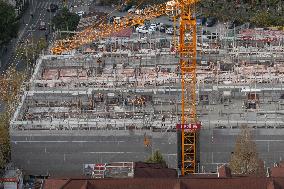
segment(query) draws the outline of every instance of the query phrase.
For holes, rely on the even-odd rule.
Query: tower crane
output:
[[[109,36],[113,33],[120,31],[124,28],[143,24],[145,20],[150,20],[154,18],[165,14],[170,11],[173,11],[173,7],[168,9],[167,5],[172,4],[180,19],[180,32],[178,48],[179,52],[179,62],[181,74],[182,97],[181,102],[181,124],[178,124],[177,128],[182,136],[178,139],[180,143],[180,150],[178,153],[178,157],[180,157],[179,167],[182,175],[192,174],[196,172],[197,152],[197,137],[198,133],[196,129],[201,126],[197,118],[196,107],[196,44],[197,37],[196,30],[195,5],[199,0],[172,0],[173,3],[166,3],[152,6],[144,9],[142,14],[138,15],[133,14],[129,14],[118,23],[114,23],[114,25],[102,23],[97,28],[90,27],[75,35],[73,38],[65,40],[58,41],[51,50],[53,54],[60,54],[64,51],[68,51],[89,43],[100,38]]]
[[[197,0],[179,0],[180,18],[180,25],[179,48],[180,63],[181,75],[182,95],[182,99],[181,132],[181,174],[185,175],[196,172],[197,138],[197,133],[193,131],[186,131],[186,125],[190,125],[190,130],[201,125],[197,120],[196,105],[196,63],[197,47],[196,20],[194,11]]]

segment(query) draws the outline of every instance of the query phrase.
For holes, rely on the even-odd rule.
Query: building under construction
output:
[[[113,162],[144,161],[156,150],[161,151],[170,168],[177,168],[178,164],[177,157],[178,146],[177,141],[176,124],[181,123],[181,76],[178,57],[172,42],[172,37],[157,35],[143,38],[138,34],[127,34],[120,36],[115,36],[101,40],[68,55],[45,55],[38,59],[31,80],[27,84],[11,123],[12,160],[28,174],[45,175],[82,175],[85,164]],[[268,167],[282,159],[284,143],[282,137],[284,130],[284,62],[283,33],[272,34],[278,36],[267,45],[267,41],[261,41],[257,48],[252,41],[258,38],[245,38],[249,30],[244,30],[232,42],[228,38],[220,36],[198,46],[197,69],[197,115],[202,124],[202,128],[199,134],[197,172],[216,172],[218,165],[228,162],[234,147],[235,138],[241,126],[246,125],[251,128],[260,156]]]

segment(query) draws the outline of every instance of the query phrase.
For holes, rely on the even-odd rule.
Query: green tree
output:
[[[147,163],[158,163],[164,166],[165,167],[167,167],[166,161],[164,159],[161,153],[157,150],[156,150],[153,155],[146,160]]]
[[[274,20],[268,12],[260,11],[262,12],[258,12],[251,18],[251,22],[257,26],[264,27],[271,26],[275,24]]]
[[[68,8],[64,7],[61,11],[59,11],[57,15],[53,17],[52,22],[56,29],[58,29],[62,31],[75,31],[79,22],[80,18],[77,14],[69,12]]]
[[[37,43],[37,50],[36,48],[37,52],[38,53],[39,53],[43,50],[47,48],[47,43],[45,39],[44,38],[40,38]]]
[[[228,0],[220,0],[216,1],[208,0],[201,0],[197,5],[197,11],[202,13],[205,17],[216,17],[220,21],[230,21],[237,20],[242,23],[243,22],[252,22],[254,25],[262,27],[273,26],[284,26],[284,13],[283,9],[284,5],[283,1],[277,0],[268,0],[264,1],[258,0],[240,0],[238,4],[236,1]]]
[[[14,7],[7,3],[2,0],[0,0],[0,45],[6,42],[7,42],[12,38],[16,37],[19,27],[19,25],[17,21]]]
[[[236,140],[235,148],[230,161],[229,166],[232,172],[232,173],[236,174],[249,175],[261,176],[265,173],[264,168],[262,161],[258,156],[256,145],[253,140],[249,129],[245,126],[241,127],[241,131]]]

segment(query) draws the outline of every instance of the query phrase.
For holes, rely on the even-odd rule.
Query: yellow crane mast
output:
[[[196,30],[195,5],[198,0],[179,0],[180,18],[180,27],[179,46],[180,66],[181,74],[182,96],[182,102],[181,109],[182,109],[181,122],[181,174],[185,175],[196,172],[196,157],[197,151],[196,147],[197,141],[197,133],[193,130],[196,126],[200,126],[197,120],[196,105],[196,45],[197,37]]]

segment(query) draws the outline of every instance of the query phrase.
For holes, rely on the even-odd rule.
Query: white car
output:
[[[134,11],[136,12],[134,13],[138,15],[143,13],[143,10],[139,9],[137,9]]]
[[[171,27],[169,28],[167,28],[165,32],[167,34],[173,34],[174,33],[174,29]]]
[[[78,11],[80,12],[75,13],[80,16],[80,17],[84,15],[86,13],[83,11]]]
[[[137,33],[138,32],[139,34],[139,31],[143,29],[145,26],[140,26],[135,29]]]
[[[130,8],[128,11],[129,14],[131,14],[135,13],[135,8]]]
[[[157,30],[157,24],[152,24],[148,27],[153,29],[156,30]]]
[[[146,34],[149,33],[149,29],[148,31],[146,27],[144,27],[139,30],[137,31],[140,33]]]
[[[140,40],[145,41],[147,41],[148,37],[146,36],[142,37],[141,36]]]

